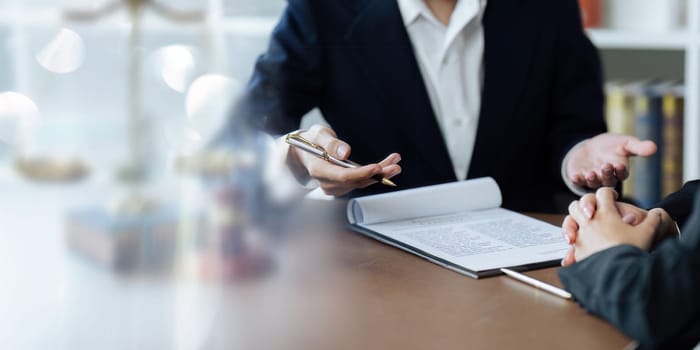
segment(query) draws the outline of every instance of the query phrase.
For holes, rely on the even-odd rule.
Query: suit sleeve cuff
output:
[[[284,141],[286,134],[274,139],[270,138],[270,142],[268,142],[268,156],[266,162],[265,183],[275,199],[282,200],[302,196],[315,189],[319,186],[317,181],[310,178],[308,174],[298,169],[293,169],[288,162],[289,150],[289,145]]]

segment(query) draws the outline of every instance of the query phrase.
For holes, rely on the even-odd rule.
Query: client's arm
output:
[[[579,216],[577,222],[579,229],[573,250],[583,250],[576,263],[559,271],[559,277],[566,288],[586,310],[607,320],[628,335],[647,347],[671,346],[675,348],[691,346],[700,341],[700,301],[697,297],[700,293],[700,196],[696,196],[694,211],[684,228],[681,240],[664,240],[652,254],[645,251],[652,238],[643,241],[629,235],[635,234],[653,238],[652,223],[645,227],[637,226],[619,229],[612,235],[625,231],[623,238],[629,241],[613,244],[602,250],[588,247],[606,241],[605,237],[610,237],[605,228],[611,226],[603,222],[605,217],[601,212],[608,212],[609,217],[613,217],[611,209],[600,205],[592,219]]]

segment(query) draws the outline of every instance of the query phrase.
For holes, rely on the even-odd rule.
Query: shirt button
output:
[[[456,127],[461,127],[463,125],[463,121],[460,119],[457,119],[453,120],[453,126]]]

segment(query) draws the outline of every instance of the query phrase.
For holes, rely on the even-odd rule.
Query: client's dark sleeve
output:
[[[674,220],[681,226],[686,222],[692,209],[692,203],[694,195],[700,188],[700,180],[695,180],[685,184],[682,189],[668,196],[655,206],[665,209]]]
[[[700,195],[696,195],[693,212],[682,230],[683,236],[679,239],[670,239],[665,241],[653,252],[649,253],[632,246],[624,245],[601,251],[574,265],[560,269],[559,276],[565,287],[586,310],[607,320],[629,336],[637,340],[644,347],[667,347],[680,348],[689,347],[700,342]]]

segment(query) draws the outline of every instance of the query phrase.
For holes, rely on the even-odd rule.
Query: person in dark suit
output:
[[[297,130],[302,116],[317,107],[331,127],[315,126],[300,133],[340,159],[350,158],[366,166],[356,169],[344,169],[292,148],[285,158],[297,177],[303,182],[313,178],[327,194],[358,196],[393,190],[385,186],[371,186],[375,174],[395,179],[401,189],[487,176],[493,177],[502,189],[504,207],[515,210],[554,212],[554,197],[572,187],[613,186],[627,175],[627,158],[633,154],[648,155],[655,153],[656,145],[630,137],[605,134],[601,70],[597,52],[583,32],[576,0],[291,0],[272,35],[268,50],[259,58],[245,95],[233,116],[277,136]]]
[[[648,211],[615,202],[616,194],[611,188],[599,189],[595,195],[589,195],[570,205],[570,214],[565,221],[563,228],[572,249],[563,262],[564,267],[558,273],[564,286],[586,310],[607,320],[626,334],[637,340],[643,348],[661,348],[678,349],[691,348],[700,342],[700,241],[700,180],[686,184],[680,191],[664,199],[657,208]],[[678,232],[676,222],[683,228]]]

